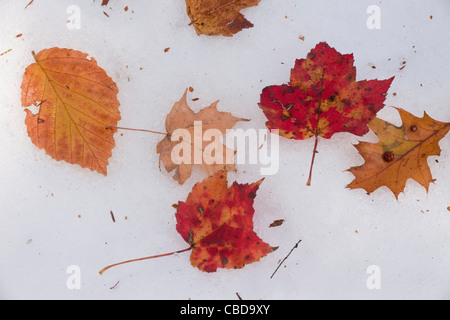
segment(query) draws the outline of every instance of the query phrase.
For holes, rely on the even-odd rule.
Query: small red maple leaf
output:
[[[256,192],[263,180],[250,184],[239,184],[235,182],[230,188],[227,184],[226,173],[222,172],[206,179],[194,187],[186,202],[179,202],[176,217],[178,223],[177,230],[186,242],[192,245],[191,264],[201,270],[207,272],[214,272],[219,268],[239,269],[247,264],[257,261],[276,249],[261,240],[253,230],[253,216],[255,211],[253,205]]]
[[[304,140],[314,137],[316,139],[308,184],[311,184],[312,169],[317,151],[318,137],[329,139],[337,132],[347,132],[360,136],[369,132],[368,124],[384,106],[385,98],[394,78],[386,80],[356,81],[356,71],[353,54],[341,54],[324,42],[320,42],[308,55],[306,59],[297,60],[291,72],[290,84],[270,86],[263,90],[259,105],[268,119],[266,126],[270,129],[278,129],[281,136],[289,139]]]
[[[107,267],[100,271],[100,274],[113,267],[127,263],[168,256],[178,253],[192,251],[190,259],[193,266],[204,272],[216,272],[218,268],[237,269],[243,268],[247,264],[255,262],[277,249],[262,241],[253,230],[253,220],[254,212],[253,203],[262,180],[252,184],[239,184],[235,182],[232,186],[228,187],[227,180],[227,173],[223,171],[196,184],[185,202],[181,202],[173,206],[178,209],[176,214],[177,224],[177,231],[190,246],[186,249],[170,253],[121,262]]]

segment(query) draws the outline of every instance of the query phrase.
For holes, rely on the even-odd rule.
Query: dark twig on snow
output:
[[[284,262],[285,262],[295,249],[297,249],[299,245],[302,241],[303,240],[299,240],[291,250],[289,253],[280,263],[270,278],[272,279],[278,270]]]

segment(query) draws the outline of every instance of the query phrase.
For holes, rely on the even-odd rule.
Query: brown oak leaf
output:
[[[376,117],[369,125],[379,139],[378,143],[361,142],[355,146],[365,160],[365,164],[348,170],[357,178],[347,187],[351,189],[363,188],[369,194],[383,186],[388,187],[394,194],[397,199],[400,193],[404,191],[408,179],[412,179],[423,185],[428,192],[430,185],[434,180],[427,162],[428,157],[434,155],[439,156],[441,152],[439,141],[450,131],[450,123],[437,122],[425,113],[424,118],[418,118],[403,109],[398,109],[403,123],[399,128]]]

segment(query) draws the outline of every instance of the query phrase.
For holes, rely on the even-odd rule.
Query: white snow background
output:
[[[265,241],[279,249],[261,260],[242,269],[203,273],[191,266],[188,253],[117,267],[100,276],[98,271],[111,263],[184,249],[187,245],[177,232],[173,204],[186,199],[194,184],[207,177],[198,169],[182,187],[164,170],[160,171],[155,147],[161,136],[135,132],[119,132],[106,177],[88,170],[52,159],[32,144],[27,134],[20,98],[20,87],[25,67],[34,62],[31,52],[53,47],[77,49],[95,57],[99,64],[118,85],[122,126],[164,131],[165,117],[189,86],[196,90],[187,97],[194,112],[220,99],[218,109],[252,121],[234,127],[264,129],[265,117],[257,105],[262,88],[287,83],[296,59],[302,58],[322,40],[342,53],[354,53],[358,80],[396,77],[379,117],[400,125],[397,111],[389,106],[402,107],[420,118],[425,110],[431,117],[444,122],[450,121],[450,2],[446,0],[377,1],[357,0],[262,0],[259,6],[242,11],[255,26],[230,38],[198,36],[190,23],[183,0],[111,0],[108,7],[101,7],[100,0],[36,0],[27,8],[28,0],[0,0],[0,53],[12,49],[0,58],[0,299],[237,299],[236,292],[244,299],[450,299],[450,165],[450,136],[441,140],[442,156],[428,158],[435,181],[428,194],[423,187],[411,180],[398,201],[386,187],[369,196],[362,190],[350,190],[345,188],[354,178],[346,169],[364,163],[354,146],[359,138],[349,134],[337,134],[330,140],[321,139],[311,188],[306,186],[314,141],[280,141],[280,169],[277,175],[266,177],[255,199],[255,231]],[[229,182],[251,183],[261,179],[258,165],[238,165],[238,172],[229,174]],[[81,8],[81,29],[71,31],[67,26],[67,8],[72,5]],[[381,30],[370,30],[366,24],[370,4],[381,7]],[[66,283],[71,274],[66,272],[71,265],[79,266],[81,273],[81,289],[70,290]],[[379,266],[381,289],[371,291],[366,284],[369,266]],[[279,262],[301,238],[301,243],[270,280]],[[276,219],[285,219],[285,224],[276,228],[267,227]],[[359,140],[378,141],[372,132]],[[114,213],[116,222],[111,221],[110,210]]]

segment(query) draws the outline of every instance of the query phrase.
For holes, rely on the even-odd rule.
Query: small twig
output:
[[[112,290],[121,282],[119,280],[114,286],[109,289]]]
[[[110,211],[111,217],[114,223],[116,222],[114,215],[112,211]]]
[[[243,300],[237,291],[236,294],[239,300]]]
[[[12,51],[12,49],[10,49],[0,54],[0,56],[2,56]]]
[[[33,0],[31,0],[25,8],[26,9],[35,1]]]
[[[274,272],[270,278],[271,280],[273,277],[284,262],[285,262],[295,249],[297,249],[299,244],[303,241],[301,240],[299,240],[291,250],[287,256],[283,259]]]

